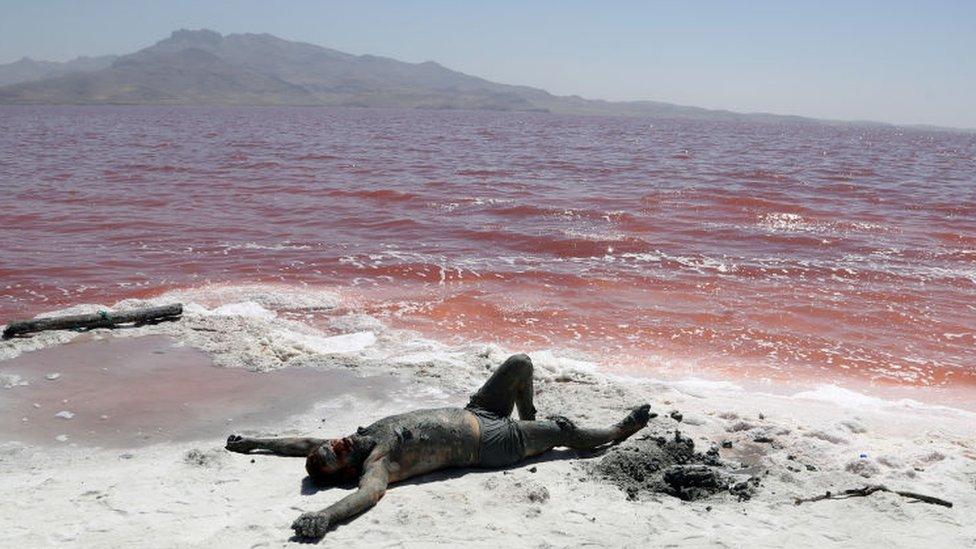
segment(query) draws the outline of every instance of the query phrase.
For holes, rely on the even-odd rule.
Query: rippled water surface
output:
[[[183,287],[222,283],[269,282],[334,289],[344,297],[344,312],[360,311],[446,342],[496,341],[508,348],[560,348],[587,352],[610,367],[652,370],[702,369],[749,378],[850,377],[899,384],[976,384],[976,136],[898,129],[568,117],[533,114],[312,109],[0,107],[0,318],[29,315],[81,302],[109,303]]]

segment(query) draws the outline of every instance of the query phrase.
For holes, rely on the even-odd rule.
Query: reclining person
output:
[[[227,439],[226,449],[241,453],[260,452],[283,456],[306,457],[307,474],[319,485],[338,485],[359,479],[359,489],[323,510],[303,514],[291,525],[298,537],[322,538],[330,527],[368,510],[383,496],[388,484],[441,469],[466,466],[505,467],[560,446],[578,449],[591,449],[628,438],[649,422],[649,404],[636,408],[623,420],[608,428],[581,428],[561,416],[538,421],[533,403],[533,364],[527,355],[519,354],[508,358],[472,397],[465,408],[424,409],[387,417],[358,430],[355,434],[337,439],[290,438],[262,439],[232,435]],[[518,408],[520,422],[510,418],[514,406]]]

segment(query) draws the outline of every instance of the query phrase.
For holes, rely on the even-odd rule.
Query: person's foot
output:
[[[650,412],[650,404],[645,404],[633,409],[622,421],[617,424],[618,429],[622,430],[623,436],[619,440],[627,438],[646,426],[652,416]]]
[[[252,442],[246,438],[240,435],[232,434],[227,439],[225,446],[227,450],[239,453],[248,453],[255,448]]]

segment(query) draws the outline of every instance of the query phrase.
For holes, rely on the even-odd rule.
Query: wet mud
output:
[[[592,477],[597,480],[610,483],[620,488],[629,500],[638,500],[658,494],[664,494],[686,501],[692,501],[710,497],[724,492],[741,501],[751,499],[759,487],[759,478],[735,471],[741,468],[739,464],[722,460],[717,446],[712,446],[704,452],[697,451],[694,441],[677,431],[667,436],[647,436],[622,444],[611,449],[596,464],[588,466]]]

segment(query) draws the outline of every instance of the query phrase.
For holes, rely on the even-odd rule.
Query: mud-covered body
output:
[[[390,482],[445,468],[477,465],[479,456],[480,436],[477,420],[471,412],[461,408],[438,408],[417,410],[384,418],[364,428],[360,428],[357,435],[373,440],[376,449],[390,461]]]

